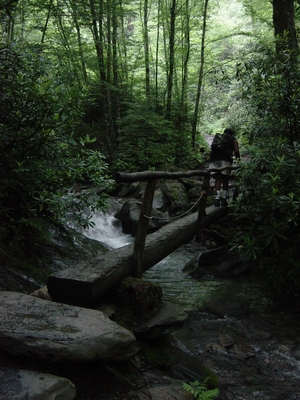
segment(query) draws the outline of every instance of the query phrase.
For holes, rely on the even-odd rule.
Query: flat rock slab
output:
[[[76,389],[72,382],[65,378],[59,377],[54,375],[41,373],[33,371],[4,367],[0,367],[0,400],[18,400],[22,399],[31,400],[73,400],[76,396]]]
[[[188,317],[182,308],[172,303],[168,302],[163,302],[160,309],[148,320],[143,324],[134,329],[134,333],[138,339],[151,340],[161,336],[161,335],[170,333],[182,327],[185,321]]]
[[[48,361],[68,361],[72,360],[87,361],[99,359],[104,360],[122,360],[130,357],[137,352],[138,346],[134,334],[112,321],[100,311],[57,303],[20,293],[3,291],[0,295],[0,348],[7,353],[18,356],[19,355],[44,359]]]

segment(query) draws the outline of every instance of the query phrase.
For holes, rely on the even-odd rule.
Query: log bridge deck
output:
[[[217,209],[213,206],[206,208],[207,195],[209,184],[210,171],[198,171],[176,172],[171,173],[155,171],[148,171],[130,174],[118,172],[115,178],[117,182],[132,182],[147,180],[139,221],[134,243],[120,248],[111,250],[104,254],[95,257],[92,261],[57,272],[49,276],[47,282],[48,291],[53,300],[58,302],[85,307],[91,306],[97,299],[102,298],[123,279],[128,276],[142,277],[142,273],[149,269],[182,245],[192,240],[198,231],[224,216],[228,213],[227,207],[221,207]],[[144,217],[151,214],[153,198],[157,179],[174,179],[191,176],[204,176],[201,200],[199,202],[198,211],[168,224],[151,234],[147,235],[147,230],[150,218]]]

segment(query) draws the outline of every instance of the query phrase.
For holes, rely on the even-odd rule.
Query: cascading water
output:
[[[130,235],[123,233],[121,223],[118,219],[115,218],[113,214],[99,212],[99,213],[93,215],[91,220],[96,226],[84,230],[83,233],[88,238],[96,240],[106,245],[110,248],[113,249],[122,247],[133,242],[134,238]]]

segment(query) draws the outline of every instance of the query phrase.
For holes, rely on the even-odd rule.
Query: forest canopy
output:
[[[204,134],[213,134],[229,126],[235,130],[244,151],[251,155],[249,163],[241,164],[239,175],[241,197],[231,211],[240,225],[232,247],[259,263],[259,270],[276,292],[294,292],[300,281],[298,269],[299,213],[299,83],[298,52],[299,2],[295,0],[234,0],[230,2],[223,0],[88,0],[0,0],[0,80],[1,84],[0,103],[0,186],[1,218],[0,239],[6,249],[19,247],[26,237],[39,229],[39,220],[44,218],[61,223],[69,209],[73,209],[78,223],[84,226],[90,225],[90,216],[82,211],[88,206],[92,211],[105,205],[105,191],[111,186],[114,172],[165,169],[170,170],[189,169],[204,161],[200,149],[206,146]],[[78,197],[73,189],[77,184],[96,188],[97,196],[92,190],[85,196]]]

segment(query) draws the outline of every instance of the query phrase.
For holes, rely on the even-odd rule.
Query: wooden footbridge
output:
[[[86,307],[92,305],[97,299],[102,298],[123,279],[128,276],[142,277],[143,272],[149,269],[182,245],[193,239],[197,232],[224,216],[228,213],[227,207],[216,208],[212,206],[207,208],[207,197],[209,186],[210,172],[217,170],[195,171],[177,172],[149,171],[134,173],[116,173],[115,180],[119,183],[143,181],[147,182],[143,197],[139,221],[134,243],[117,249],[111,250],[104,254],[98,256],[88,263],[75,266],[52,274],[47,281],[48,292],[54,301]],[[184,178],[193,176],[203,176],[202,193],[198,205],[198,211],[168,224],[151,234],[147,236],[147,231],[152,208],[153,197],[158,179],[173,179]]]

